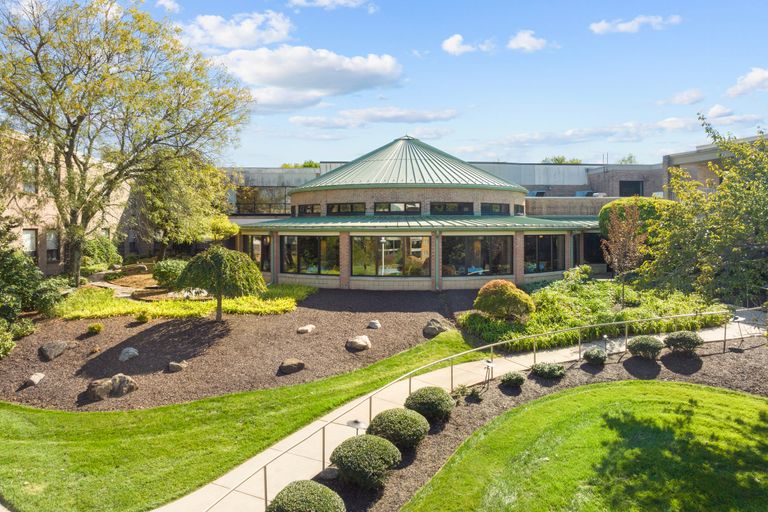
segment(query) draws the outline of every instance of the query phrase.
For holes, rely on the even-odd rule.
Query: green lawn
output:
[[[507,412],[471,436],[451,458],[443,469],[405,506],[404,511],[590,511],[768,511],[768,401],[758,397],[703,386],[647,381],[627,381],[580,387],[550,395]]]
[[[18,512],[75,511],[142,511],[161,505],[211,481],[248,458],[333,409],[384,384],[403,373],[426,363],[470,348],[458,332],[450,331],[418,346],[357,371],[304,384],[229,395],[183,404],[138,411],[77,413],[39,410],[0,402],[0,497]]]

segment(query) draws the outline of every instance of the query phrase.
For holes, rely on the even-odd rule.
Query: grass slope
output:
[[[404,511],[504,511],[563,510],[578,512],[669,510],[748,511],[768,511],[768,401],[757,397],[704,386],[657,382],[627,381],[618,383],[590,385],[560,392],[511,410],[472,435],[449,460],[443,469],[405,506]]]
[[[40,410],[0,402],[0,497],[18,512],[77,511],[142,511],[158,506],[210,482],[228,470],[329,411],[390,381],[403,373],[426,363],[470,348],[457,331],[450,331],[418,346],[359,370],[305,384],[229,395],[189,403],[144,410],[123,412],[79,413]]]

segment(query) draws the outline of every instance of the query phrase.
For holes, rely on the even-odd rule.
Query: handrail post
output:
[[[580,328],[578,331],[578,360],[576,361],[580,361],[582,356],[582,336]]]
[[[452,393],[454,390],[454,359],[451,359],[450,372],[450,387]]]
[[[492,363],[494,360],[494,347],[491,347],[491,356],[490,358]]]
[[[322,444],[321,442],[322,447],[321,451],[322,451],[321,455],[322,461],[322,469],[325,470],[326,468],[326,426],[328,425],[324,425],[321,432]]]
[[[625,324],[625,344],[624,353],[626,353],[628,348],[628,331],[629,323]]]
[[[368,410],[369,414],[369,425],[372,420],[372,409],[373,411],[372,402],[373,395],[370,395],[369,398],[369,406]]]
[[[265,506],[269,506],[268,493],[268,487],[267,482],[268,484],[267,475],[267,470],[268,464],[265,464],[263,468],[263,474],[264,494]]]
[[[409,376],[408,381],[408,394],[410,395],[412,392],[412,378],[413,377]]]
[[[537,345],[536,338],[534,338],[533,343],[533,360],[534,364],[536,364],[537,354]]]
[[[727,329],[728,321],[726,318],[726,321],[724,325],[723,348],[723,353],[727,352],[726,351],[727,339]]]

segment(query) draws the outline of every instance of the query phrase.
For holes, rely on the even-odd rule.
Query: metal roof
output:
[[[291,193],[320,190],[364,188],[431,188],[436,187],[498,189],[526,193],[525,188],[507,181],[409,136],[405,136],[397,139],[293,190]]]
[[[294,217],[250,224],[243,224],[241,228],[263,231],[368,231],[424,231],[429,230],[458,231],[537,230],[541,231],[598,229],[598,218],[593,216],[555,217],[504,216],[416,216],[382,215],[380,216],[361,216],[339,217],[331,216],[309,217]]]

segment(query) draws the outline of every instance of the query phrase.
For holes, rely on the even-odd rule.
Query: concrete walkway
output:
[[[89,276],[89,284],[97,287],[115,290],[114,291],[115,297],[120,298],[131,298],[132,295],[136,288],[117,285],[104,280],[104,277],[107,271],[104,272],[97,272]]]
[[[402,381],[353,401],[313,422],[230,471],[213,482],[170,504],[160,508],[155,512],[233,512],[242,511],[259,512],[265,510],[265,488],[271,501],[284,486],[293,481],[313,478],[329,465],[330,453],[345,439],[364,432],[365,427],[357,429],[349,424],[358,421],[367,425],[371,417],[386,409],[402,407],[410,391],[427,386],[440,386],[447,390],[461,384],[472,385],[484,382],[489,371],[498,376],[510,371],[527,370],[535,362],[568,362],[578,360],[578,346],[537,352],[527,352],[494,359],[492,368],[484,361],[470,362],[440,369]],[[726,327],[713,328],[699,331],[706,342],[732,340],[754,335],[764,335],[765,315],[759,312],[747,312],[742,321],[729,323]],[[625,341],[623,337],[597,342],[583,343],[582,350],[595,346],[606,348],[609,353],[625,352]]]

